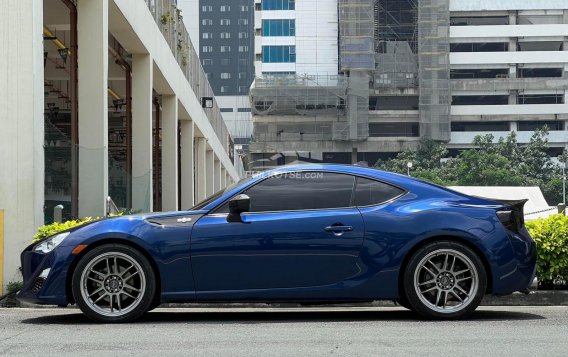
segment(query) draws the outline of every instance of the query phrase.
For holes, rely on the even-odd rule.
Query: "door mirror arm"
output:
[[[227,217],[227,221],[233,223],[233,222],[238,223],[243,223],[241,215],[242,213],[250,211],[250,197],[245,194],[239,194],[229,200],[229,213]]]

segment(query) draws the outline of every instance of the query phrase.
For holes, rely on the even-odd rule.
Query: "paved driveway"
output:
[[[361,356],[396,355],[485,356],[504,355],[527,356],[568,356],[568,307],[482,307],[467,321],[444,322],[421,321],[412,312],[399,308],[338,308],[268,309],[264,308],[226,309],[159,309],[149,314],[139,323],[118,325],[93,324],[74,309],[0,309],[0,355],[89,355],[116,354],[159,356],[165,355],[226,356],[242,355],[251,356],[297,356],[318,355]]]

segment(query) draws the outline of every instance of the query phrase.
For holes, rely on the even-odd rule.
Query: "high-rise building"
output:
[[[201,62],[211,84],[224,119],[237,145],[249,142],[252,135],[252,127],[250,103],[248,96],[250,86],[254,78],[253,60],[254,56],[254,38],[253,34],[254,0],[227,0],[223,1],[215,0],[199,0],[199,54]]]
[[[321,0],[255,0],[255,80],[251,89],[254,134],[250,149],[250,169],[263,169],[296,161],[349,163],[363,160],[373,165],[377,159],[390,157],[407,148],[414,148],[422,136],[447,143],[451,153],[469,147],[476,134],[492,133],[496,139],[516,130],[519,143],[526,143],[535,129],[546,125],[549,130],[549,151],[552,156],[558,155],[568,144],[568,105],[565,100],[568,89],[568,2],[561,0],[527,1],[523,0]]]

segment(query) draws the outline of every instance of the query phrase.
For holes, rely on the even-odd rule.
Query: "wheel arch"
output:
[[[75,257],[70,265],[66,275],[66,283],[65,287],[68,303],[75,303],[75,301],[72,290],[72,281],[75,270],[80,260],[90,251],[103,245],[112,244],[119,244],[131,247],[141,253],[149,262],[155,275],[156,281],[156,286],[154,300],[160,299],[161,293],[161,281],[160,272],[157,264],[153,257],[139,244],[131,240],[118,238],[109,237],[94,242],[90,244]]]
[[[491,266],[486,256],[481,249],[472,242],[462,237],[451,235],[437,235],[422,240],[418,242],[410,249],[406,253],[401,264],[401,269],[399,270],[398,281],[398,291],[400,296],[404,296],[403,279],[409,262],[412,256],[421,248],[431,243],[442,241],[449,241],[459,243],[469,248],[479,257],[483,264],[486,272],[487,284],[486,293],[491,293],[493,286],[493,279]]]

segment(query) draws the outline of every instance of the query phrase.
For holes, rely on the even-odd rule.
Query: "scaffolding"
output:
[[[339,0],[338,4],[339,8],[339,44],[340,66],[342,72],[358,70],[361,71],[372,71],[374,68],[374,17],[373,13],[374,5],[374,0]]]
[[[375,0],[375,53],[376,66],[373,76],[373,85],[375,90],[418,88],[418,30],[417,25],[418,9],[416,0]]]
[[[368,127],[369,103],[369,89],[370,75],[375,67],[374,32],[374,0],[339,0],[338,6],[339,12],[339,50],[340,68],[347,78],[346,105],[346,113],[345,120],[334,123],[333,130],[333,140],[339,140],[359,141],[367,139],[369,135]]]
[[[250,90],[252,112],[254,116],[275,116],[273,120],[260,120],[254,127],[254,141],[310,140],[355,141],[367,140],[369,134],[369,112],[370,92],[376,101],[376,96],[405,97],[413,96],[417,104],[412,99],[408,101],[409,110],[419,109],[420,136],[448,142],[450,133],[450,107],[451,103],[449,53],[449,0],[338,0],[339,52],[339,70],[337,76],[281,74],[256,78]],[[292,120],[284,116],[306,116],[304,123],[297,117]],[[309,121],[316,118],[329,124],[314,124]]]
[[[419,50],[418,54],[419,64],[419,94],[420,122],[420,135],[429,138],[440,141],[450,141],[450,116],[451,100],[449,52],[449,0],[421,0],[419,4],[418,19]]]
[[[344,116],[346,88],[346,82],[344,77],[339,75],[300,75],[290,74],[285,76],[269,76],[256,78],[250,91],[252,114],[257,115],[325,115]]]

